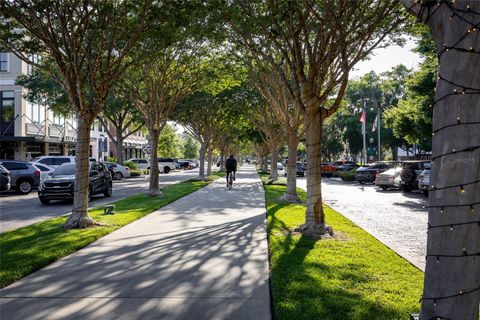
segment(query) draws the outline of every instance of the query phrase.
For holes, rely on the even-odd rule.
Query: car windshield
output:
[[[72,175],[74,175],[76,170],[75,169],[75,164],[73,163],[67,163],[69,164],[64,164],[60,166],[53,172],[53,176]]]

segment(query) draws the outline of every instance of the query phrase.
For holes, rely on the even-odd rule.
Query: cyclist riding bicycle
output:
[[[234,158],[233,155],[229,155],[231,156],[226,160],[225,166],[226,164],[227,176],[226,174],[227,183],[227,187],[229,187],[229,177],[230,173],[233,173],[233,180],[235,180],[235,173],[237,169],[237,162]]]

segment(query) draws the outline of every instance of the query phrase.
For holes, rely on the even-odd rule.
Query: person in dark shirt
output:
[[[226,161],[226,167],[227,173],[226,177],[227,181],[227,188],[228,186],[228,178],[230,173],[233,172],[233,176],[235,181],[235,175],[237,168],[237,162],[233,156],[234,155],[230,155],[230,156]]]

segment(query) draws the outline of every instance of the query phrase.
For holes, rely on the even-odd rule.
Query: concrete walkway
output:
[[[0,319],[18,319],[224,319],[271,319],[268,279],[268,255],[263,187],[253,166],[246,165],[239,170],[233,191],[226,190],[223,178],[210,185],[110,234],[89,246],[1,290]]]

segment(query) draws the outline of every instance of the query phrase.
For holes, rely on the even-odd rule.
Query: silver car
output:
[[[398,168],[393,168],[377,174],[375,178],[375,185],[384,190],[391,188],[399,189],[401,185],[401,183],[400,185],[401,179],[400,174],[401,176],[402,168],[400,167],[396,167]]]
[[[126,178],[130,177],[130,172],[128,167],[121,165],[117,163],[109,162],[103,162],[103,163],[111,173],[113,179],[118,180],[123,179],[121,178]]]
[[[429,181],[430,177],[430,169],[426,169],[422,171],[422,172],[419,176],[418,188],[427,196],[428,196],[428,192],[430,183]]]
[[[41,173],[40,176],[40,180],[43,180],[48,179],[55,169],[55,168],[52,167],[44,164],[38,163],[34,163],[37,168],[40,169]]]

